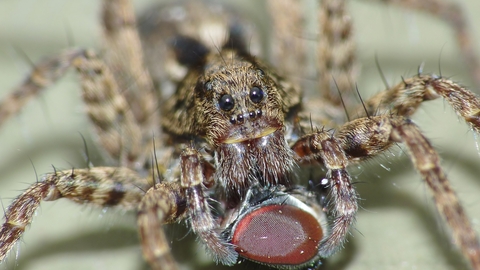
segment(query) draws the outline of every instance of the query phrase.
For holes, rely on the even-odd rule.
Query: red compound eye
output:
[[[269,265],[300,265],[308,262],[317,256],[318,246],[323,236],[323,232],[318,220],[309,213],[297,207],[289,205],[267,205],[256,210],[248,214],[239,221],[235,229],[232,240],[232,244],[234,244],[239,255],[247,259]]]

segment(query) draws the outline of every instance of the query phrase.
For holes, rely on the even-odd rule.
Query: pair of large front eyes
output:
[[[233,109],[235,105],[235,102],[233,98],[230,94],[225,94],[220,97],[219,102],[219,106],[222,110],[227,111],[229,111]],[[259,103],[263,100],[264,96],[264,91],[260,88],[256,86],[253,86],[250,90],[249,94],[250,100],[254,103]]]

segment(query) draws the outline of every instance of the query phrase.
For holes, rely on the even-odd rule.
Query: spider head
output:
[[[214,63],[221,61],[221,65],[215,64],[207,65],[202,77],[198,81],[195,91],[197,113],[197,122],[201,131],[209,142],[215,145],[237,143],[260,138],[275,132],[283,127],[284,116],[281,98],[277,90],[277,86],[269,75],[254,61],[241,59],[238,55],[238,59],[212,59],[206,63]]]

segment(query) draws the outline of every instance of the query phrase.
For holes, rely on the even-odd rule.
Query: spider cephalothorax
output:
[[[264,186],[281,184],[286,185],[292,184],[294,162],[293,153],[287,143],[286,134],[285,117],[293,106],[299,106],[286,101],[287,90],[273,79],[279,76],[264,72],[265,67],[241,49],[229,48],[222,51],[206,54],[203,59],[198,59],[197,65],[191,68],[174,96],[168,102],[165,114],[173,117],[167,117],[164,124],[165,130],[183,136],[188,135],[202,137],[213,148],[216,172],[214,177],[221,187],[220,192],[225,191],[231,205],[235,205],[244,197],[248,187],[259,183]],[[172,123],[183,123],[180,126]],[[176,54],[183,55],[179,50]]]

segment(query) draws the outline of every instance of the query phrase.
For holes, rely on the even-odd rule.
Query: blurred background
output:
[[[396,147],[389,154],[369,161],[353,171],[361,201],[356,226],[344,249],[325,262],[325,269],[462,269],[468,268],[451,243],[448,234],[425,186],[400,148]],[[31,226],[0,269],[35,270],[52,269],[115,269],[119,270],[148,269],[142,258],[135,223],[135,215],[116,211],[79,206],[65,200],[43,203]],[[0,128],[0,199],[5,209],[13,198],[37,179],[37,175],[52,171],[52,165],[60,169],[86,166],[85,151],[82,135],[86,140],[93,165],[101,165],[80,100],[80,91],[73,72],[25,107],[21,114],[11,119]],[[364,99],[385,88],[374,61],[376,54],[389,85],[416,74],[418,65],[425,63],[424,72],[439,73],[439,65],[443,75],[450,77],[466,86],[474,86],[460,54],[452,30],[446,23],[426,15],[368,1],[351,1],[349,6],[354,20],[362,73],[357,84]],[[100,34],[98,15],[101,2],[97,0],[70,1],[56,0],[2,0],[0,4],[0,99],[20,83],[35,62],[69,47],[99,48]],[[480,161],[479,140],[442,100],[436,100],[423,105],[414,119],[442,156],[442,164],[476,229],[480,233]],[[183,263],[197,256],[194,269],[213,269],[201,250],[185,236],[187,231],[178,226],[169,230],[174,249]],[[473,0],[456,0],[463,6],[480,54],[480,2]],[[262,18],[264,4],[251,0],[254,6],[244,8],[258,18]],[[134,1],[137,12],[144,11],[153,0]],[[480,88],[471,90],[480,95]]]

